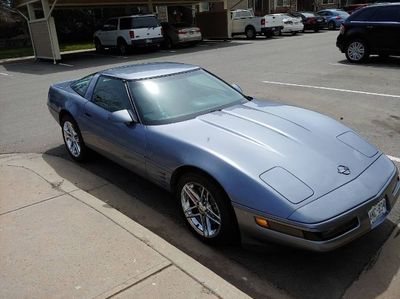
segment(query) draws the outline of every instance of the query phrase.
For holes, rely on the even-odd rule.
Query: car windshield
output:
[[[228,84],[201,69],[193,71],[160,77],[129,82],[129,86],[135,102],[139,114],[144,124],[151,125],[170,123],[189,119],[198,115],[221,109],[226,107],[248,101],[245,97]]]

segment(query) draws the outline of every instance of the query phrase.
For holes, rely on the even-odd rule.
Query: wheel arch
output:
[[[254,26],[255,25],[249,24],[247,26],[246,24],[245,31],[246,33],[247,29],[251,29],[250,28],[254,30],[255,34],[256,32],[256,30]]]
[[[228,202],[234,222],[236,227],[235,228],[237,232],[236,236],[240,242],[241,234],[240,229],[235,211],[230,198],[228,194],[225,189],[219,181],[206,171],[198,167],[190,165],[183,165],[179,167],[172,173],[170,183],[171,192],[175,195],[177,190],[176,190],[179,179],[185,174],[190,173],[195,173],[203,175],[214,182],[221,190],[224,194],[226,199]]]
[[[69,116],[76,121],[72,114],[67,110],[65,109],[61,109],[59,113],[59,122],[60,126],[63,118],[63,117],[68,116]]]

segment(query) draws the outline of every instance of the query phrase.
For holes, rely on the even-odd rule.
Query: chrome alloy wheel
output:
[[[70,153],[75,157],[79,157],[79,156],[81,152],[80,139],[78,133],[76,132],[72,123],[68,121],[65,121],[63,125],[63,133],[65,142]]]
[[[217,204],[212,195],[205,187],[198,183],[190,182],[184,185],[181,192],[181,203],[184,214],[189,223],[197,233],[206,238],[214,238],[219,234],[221,226],[221,214]]]
[[[347,53],[350,59],[354,61],[358,61],[362,60],[365,54],[366,50],[364,44],[358,41],[353,41],[355,42],[350,43],[347,49]]]

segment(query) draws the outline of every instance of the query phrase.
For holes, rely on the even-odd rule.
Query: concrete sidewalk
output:
[[[196,261],[148,230],[100,200],[82,190],[88,190],[107,184],[104,180],[91,174],[72,163],[60,158],[35,154],[0,155],[0,298],[107,298],[111,297],[124,298],[248,298],[248,296]],[[79,177],[78,182],[69,182],[59,175],[47,161]]]

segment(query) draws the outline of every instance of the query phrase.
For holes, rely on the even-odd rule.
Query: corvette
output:
[[[197,237],[208,243],[229,243],[240,239],[243,243],[258,244],[273,241],[314,251],[329,251],[342,246],[372,230],[383,222],[400,194],[400,185],[397,167],[380,150],[366,141],[351,129],[329,117],[309,110],[267,101],[260,101],[245,95],[237,85],[230,85],[198,66],[176,63],[152,63],[125,66],[106,70],[76,80],[54,84],[49,89],[48,106],[51,113],[60,125],[67,151],[74,160],[82,163],[94,150],[153,182],[177,196],[186,225]]]

